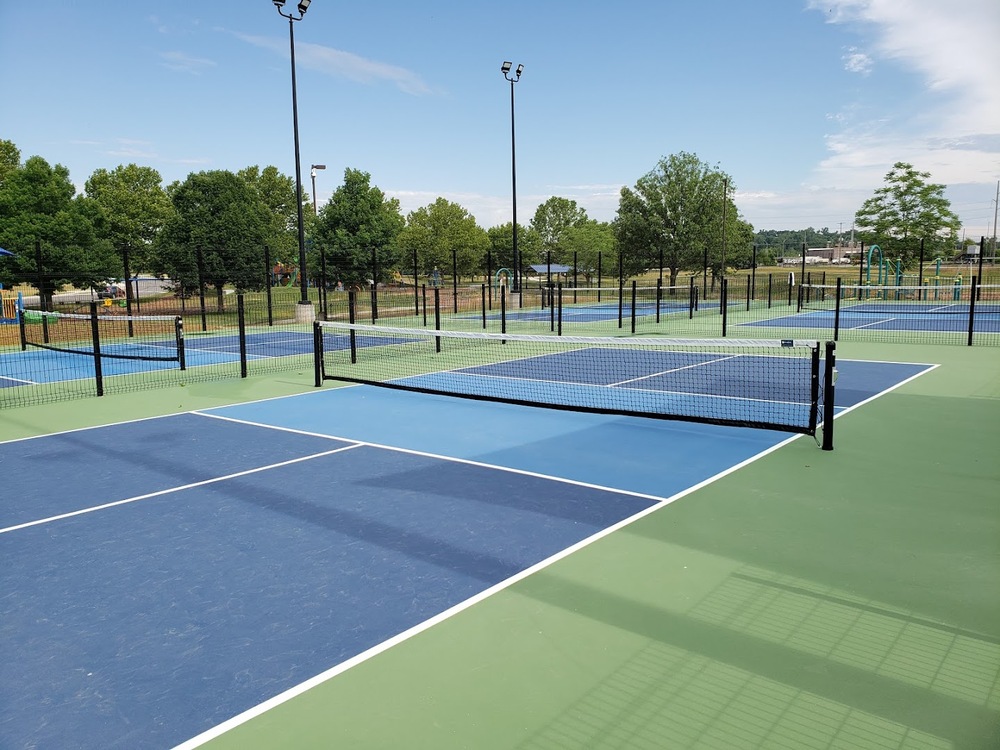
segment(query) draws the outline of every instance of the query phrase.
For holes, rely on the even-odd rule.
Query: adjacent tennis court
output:
[[[554,562],[631,524],[709,481],[793,439],[778,431],[542,409],[362,385],[0,443],[4,501],[0,509],[0,576],[5,594],[0,682],[4,707],[0,743],[5,747],[193,747],[322,686],[352,667],[520,582],[537,589]],[[928,364],[840,361],[837,409],[852,408],[929,370]],[[678,652],[639,652],[637,665],[682,658]],[[582,589],[565,605],[587,611],[596,601]],[[526,746],[550,746],[556,735],[545,734]],[[800,585],[784,579],[749,585],[780,587]],[[696,554],[690,561],[716,570],[717,563]],[[809,447],[816,463],[830,455]]]

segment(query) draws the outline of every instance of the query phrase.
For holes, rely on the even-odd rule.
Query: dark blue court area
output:
[[[55,382],[81,377],[80,369],[85,367],[92,354],[29,347],[26,351],[15,351],[0,355],[0,388]],[[149,358],[176,352],[176,343],[165,339],[161,344],[147,341],[136,343],[126,341],[102,345],[102,373],[108,377],[161,370],[177,370],[180,362],[164,359],[159,361]],[[220,335],[216,333],[194,332],[185,336],[186,367],[190,369],[239,362],[241,349],[238,335]],[[246,334],[247,360],[312,354],[313,341],[311,332],[278,329]]]
[[[966,333],[969,329],[969,306],[960,304],[930,312],[924,307],[912,306],[890,311],[875,305],[841,309],[839,313],[839,330],[942,332]],[[738,324],[744,327],[826,329],[831,331],[834,327],[836,311],[823,309],[806,311],[758,321]],[[973,322],[973,333],[1000,333],[1000,307],[995,305],[981,308],[977,305]]]
[[[4,604],[0,629],[0,748],[169,748],[392,638],[559,553],[791,439],[782,432],[548,410],[354,386],[320,390],[304,395],[0,443],[4,478],[0,506],[0,567]],[[838,409],[853,406],[928,369],[928,365],[840,362]]]

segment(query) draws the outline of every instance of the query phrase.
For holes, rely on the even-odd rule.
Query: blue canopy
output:
[[[554,263],[550,265],[546,264],[533,264],[530,266],[537,274],[546,273],[550,271],[553,273],[567,273],[571,271],[571,267],[565,265],[555,264]]]
[[[11,257],[15,254],[3,248],[0,248],[0,256],[11,256]]]

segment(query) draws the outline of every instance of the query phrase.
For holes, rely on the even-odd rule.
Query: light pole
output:
[[[272,0],[279,14],[289,20],[289,27],[291,64],[292,98],[296,192],[299,258],[299,267],[301,294],[300,305],[311,305],[308,296],[308,282],[306,268],[306,261],[303,214],[299,138],[297,110],[297,99],[295,65],[294,22],[302,20],[312,0],[300,0],[297,5],[298,15],[284,13],[282,10],[287,0]]]
[[[521,289],[520,278],[521,273],[518,246],[518,233],[516,199],[516,172],[515,139],[514,96],[514,85],[519,79],[524,68],[523,64],[519,64],[511,77],[512,62],[504,61],[500,69],[506,80],[510,82],[511,116],[512,195],[513,207],[513,256],[514,260],[513,279],[513,293],[520,293]]]
[[[317,170],[325,170],[326,166],[321,164],[319,165],[313,164],[315,165],[311,165],[310,171],[312,183],[312,197],[314,208],[314,215],[318,215],[318,205],[316,193],[316,174]]]

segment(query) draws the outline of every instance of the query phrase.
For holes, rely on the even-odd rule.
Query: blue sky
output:
[[[499,69],[504,59],[526,67],[515,89],[518,220],[527,225],[538,205],[552,195],[574,199],[594,219],[613,220],[621,186],[631,185],[665,156],[686,150],[733,176],[736,206],[757,229],[822,227],[849,232],[855,210],[880,186],[894,161],[908,161],[943,185],[970,238],[992,233],[1000,162],[1000,3],[990,0],[705,0],[699,2],[544,0],[523,5],[451,0],[346,2],[316,0],[295,28],[303,187],[310,192],[309,166],[322,163],[316,188],[321,206],[342,181],[344,168],[363,169],[406,213],[442,197],[466,207],[484,228],[511,221],[510,89]],[[131,163],[154,167],[168,184],[194,171],[271,165],[294,175],[288,25],[269,0],[216,0],[212,2],[0,2],[0,137],[16,142],[24,158],[36,154],[66,166],[80,189],[93,170]]]

